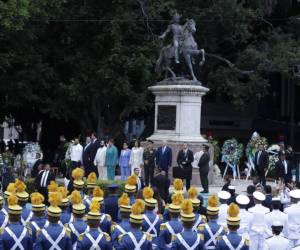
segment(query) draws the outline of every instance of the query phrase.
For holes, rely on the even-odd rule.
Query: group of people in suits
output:
[[[278,156],[279,160],[275,163],[275,169],[276,179],[282,182],[286,183],[290,183],[292,180],[292,163],[291,161],[287,159],[287,153],[285,150],[281,150],[278,152]],[[266,151],[264,147],[264,145],[259,145],[259,149],[258,150],[255,154],[254,160],[254,164],[256,172],[260,179],[260,183],[264,186],[266,185],[266,171],[268,170],[269,164],[269,155]]]

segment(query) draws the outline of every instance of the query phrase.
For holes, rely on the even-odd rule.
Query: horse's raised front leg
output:
[[[167,70],[171,73],[172,77],[172,78],[176,78],[176,75],[173,70],[169,67],[167,67]]]

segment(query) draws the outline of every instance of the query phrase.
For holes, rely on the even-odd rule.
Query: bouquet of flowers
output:
[[[273,172],[275,168],[275,164],[279,159],[278,154],[280,150],[280,146],[276,144],[274,144],[270,146],[267,150],[267,151],[269,155],[269,168],[267,172],[267,173],[269,172]]]
[[[259,145],[263,145],[265,149],[265,151],[268,147],[268,142],[266,138],[265,137],[261,137],[257,132],[254,132],[251,137],[246,147],[245,153],[249,161],[250,158],[254,158],[255,154],[258,149]]]

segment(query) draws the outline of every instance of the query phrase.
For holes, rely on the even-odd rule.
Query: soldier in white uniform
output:
[[[291,248],[288,239],[280,235],[283,229],[283,224],[279,221],[274,220],[272,224],[272,230],[273,236],[270,237],[265,240],[264,246],[264,250],[290,250]]]
[[[250,222],[250,229],[249,233],[250,239],[250,250],[262,250],[263,248],[263,244],[265,240],[265,214],[269,213],[270,212],[269,208],[263,206],[261,202],[265,200],[265,195],[258,191],[254,191],[253,195],[255,206],[247,210],[253,214],[253,218]]]
[[[218,192],[218,196],[220,204],[219,209],[219,216],[217,222],[220,225],[224,227],[227,227],[227,219],[226,221],[227,215],[227,211],[229,206],[227,204],[228,199],[232,196],[231,195],[229,192],[223,190]]]
[[[288,237],[288,218],[287,214],[284,213],[279,210],[281,206],[280,198],[276,197],[272,199],[272,206],[273,210],[270,213],[266,214],[265,219],[266,225],[267,237],[271,237],[273,235],[272,230],[272,223],[275,221],[279,221],[283,225],[283,229],[282,232],[284,237]]]
[[[299,189],[290,191],[291,205],[291,206],[286,208],[284,211],[288,216],[288,231],[289,229],[288,238],[289,238],[291,247],[293,247],[300,243],[299,241],[300,237],[300,203],[299,205],[300,197],[300,190]]]
[[[240,208],[240,217],[241,219],[240,224],[240,228],[238,229],[238,233],[242,236],[247,239],[249,239],[250,221],[252,221],[253,217],[253,214],[247,211],[246,208],[250,201],[249,197],[245,195],[241,194],[236,197],[236,201]]]

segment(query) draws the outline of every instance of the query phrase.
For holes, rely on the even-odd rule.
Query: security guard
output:
[[[199,226],[198,229],[201,232],[203,232],[204,238],[204,243],[205,249],[215,249],[218,240],[225,232],[224,228],[219,224],[217,223],[218,219],[218,215],[219,209],[217,205],[218,205],[218,199],[216,195],[213,195],[209,197],[208,201],[207,212],[208,222]]]
[[[193,212],[193,206],[191,201],[189,200],[184,200],[181,206],[181,220],[184,228],[182,232],[177,234],[176,235],[172,240],[172,245],[171,249],[178,250],[200,250],[204,249],[203,242],[204,237],[202,233],[199,233],[195,231],[193,231],[193,225],[195,221],[195,215]]]
[[[2,247],[4,250],[15,249],[23,249],[30,250],[33,248],[33,244],[31,235],[31,231],[29,228],[25,227],[20,223],[20,219],[22,211],[22,207],[18,204],[18,200],[17,196],[13,193],[8,197],[8,211],[10,224],[5,228],[1,228],[2,233],[1,237]]]
[[[72,205],[72,211],[74,220],[68,224],[68,228],[70,229],[71,233],[71,238],[73,247],[75,250],[77,241],[80,235],[81,234],[86,231],[87,227],[86,223],[83,219],[85,214],[86,208],[86,206],[82,203],[82,199],[80,194],[79,191],[75,190],[71,193],[70,198]]]
[[[249,250],[249,240],[244,238],[237,233],[240,223],[239,211],[239,207],[235,203],[231,203],[228,209],[227,225],[229,232],[225,235],[223,235],[217,243],[216,250]]]
[[[110,236],[111,224],[111,216],[109,214],[103,213],[101,211],[100,218],[100,227],[102,231],[108,233]],[[104,201],[103,197],[93,197],[92,201],[94,201],[94,200],[98,202],[101,208],[103,205]]]
[[[227,203],[231,196],[232,195],[228,192],[223,190],[221,191],[219,191],[218,194],[219,202],[221,203],[219,207],[218,224],[222,225],[225,228],[227,224],[226,221],[228,207],[229,207]]]
[[[193,207],[193,212],[195,215],[195,222],[192,229],[195,231],[197,231],[200,224],[205,224],[207,221],[206,216],[202,215],[201,216],[198,212],[200,205],[201,202],[200,201],[197,197],[198,195],[198,191],[196,187],[192,186],[188,191],[188,198],[192,201]]]
[[[88,212],[91,201],[93,197],[93,189],[94,189],[96,185],[97,177],[95,172],[92,172],[88,175],[87,180],[87,195],[84,196],[84,203],[86,207],[86,211]]]
[[[291,190],[289,194],[291,199],[291,203],[290,207],[287,207],[284,211],[288,216],[288,239],[289,237],[291,247],[293,247],[299,244],[300,234],[300,203],[299,205],[300,197],[300,189],[295,189],[297,190]]]
[[[153,198],[154,192],[151,187],[145,187],[143,190],[143,195],[145,203],[145,212],[143,216],[144,220],[142,224],[142,230],[148,234],[152,235],[152,245],[155,249],[158,243],[158,239],[160,228],[161,223],[162,225],[162,217],[161,217],[154,212],[155,207],[156,208],[157,204],[157,200]]]
[[[72,245],[70,235],[71,237],[71,233],[69,229],[62,226],[58,224],[61,214],[61,209],[57,206],[61,201],[61,194],[57,192],[53,192],[49,194],[49,201],[50,205],[48,208],[48,214],[49,226],[41,230],[37,237],[36,242],[34,246],[34,250],[42,250],[55,249],[68,250],[72,249]]]
[[[168,209],[169,211],[170,221],[161,224],[159,237],[157,249],[162,250],[171,248],[171,243],[172,237],[173,237],[177,234],[182,232],[183,231],[183,227],[181,222],[179,219],[181,207],[181,205],[184,199],[182,194],[178,193],[172,195],[172,202],[169,206]]]
[[[246,239],[249,239],[249,230],[250,222],[251,222],[253,218],[253,214],[247,211],[246,209],[250,201],[249,197],[243,194],[241,194],[236,197],[236,201],[240,208],[240,217],[241,221],[240,222],[240,226],[238,230],[238,233]]]
[[[130,205],[133,205],[135,202],[136,186],[137,182],[136,177],[135,175],[132,175],[128,177],[127,182],[125,186],[125,191],[128,195],[130,199]]]
[[[95,186],[93,190],[93,198],[91,199],[95,199],[102,203],[103,203],[104,197],[104,193],[102,189],[98,186]],[[105,213],[105,210],[104,206],[101,206],[101,213]]]
[[[21,223],[25,226],[28,224],[31,219],[33,215],[32,211],[27,208],[26,205],[28,201],[29,195],[25,190],[26,190],[26,186],[23,182],[16,178],[15,185],[17,193],[16,194],[18,198],[18,202],[19,204],[22,208]]]
[[[87,218],[89,229],[88,231],[80,235],[77,245],[76,250],[96,249],[107,250],[111,250],[112,246],[110,241],[110,237],[107,233],[103,232],[99,229],[100,217],[101,215],[99,209],[100,211],[100,205],[98,201],[93,199],[90,205],[90,210],[87,216]]]
[[[119,185],[115,184],[109,184],[108,187],[109,194],[108,195],[104,200],[104,209],[105,213],[109,214],[114,222],[118,222],[119,220],[118,216],[119,216],[118,198],[119,199],[117,192],[119,187]]]
[[[265,215],[266,230],[269,237],[270,237],[273,235],[272,230],[272,223],[275,221],[279,221],[283,225],[283,229],[282,231],[284,236],[287,237],[288,237],[288,215],[280,211],[281,205],[280,198],[274,197],[276,198],[272,198],[272,203],[271,203],[273,210]]]
[[[137,199],[135,203],[132,205],[130,217],[131,231],[121,235],[119,238],[120,249],[125,250],[131,250],[135,249],[148,250],[152,249],[151,236],[148,234],[143,232],[140,228],[144,218],[143,217],[142,213],[144,210],[145,206],[143,201],[139,199]]]
[[[70,223],[73,222],[73,216],[70,212],[69,208],[70,204],[68,194],[68,190],[64,187],[58,187],[57,191],[61,194],[62,198],[61,203],[58,205],[62,212],[61,213],[60,219],[58,223],[61,225],[65,225]]]
[[[46,206],[44,203],[44,197],[41,193],[35,192],[31,194],[31,200],[33,216],[31,222],[30,220],[29,225],[32,231],[32,238],[34,243],[36,240],[37,232],[39,232],[45,226],[47,219],[46,221],[45,214]]]
[[[8,222],[8,215],[5,209],[3,208],[4,200],[2,196],[0,196],[0,228],[5,228],[7,226]]]
[[[270,212],[269,208],[263,206],[262,203],[265,199],[265,195],[259,191],[254,191],[253,195],[255,206],[248,209],[250,210],[247,210],[253,214],[253,218],[251,222],[250,223],[250,229],[249,233],[251,245],[251,249],[262,249],[265,238],[265,227],[266,229],[265,220],[265,215]]]
[[[272,222],[272,230],[273,236],[270,237],[265,240],[264,245],[264,250],[289,250],[291,249],[289,240],[286,238],[280,235],[283,229],[283,225],[280,221],[276,221],[276,220]]]
[[[130,221],[129,223],[129,218],[131,210],[130,201],[127,193],[123,193],[121,197],[119,198],[118,203],[118,204],[120,208],[120,212],[121,222],[117,224],[117,223],[114,222],[112,225],[111,232],[112,243],[114,248],[117,249],[119,248],[119,243],[118,238],[119,236],[128,232],[131,230]]]

